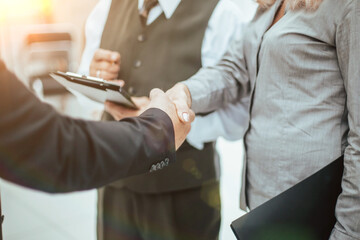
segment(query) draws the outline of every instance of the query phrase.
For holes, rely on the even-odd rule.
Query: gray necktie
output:
[[[144,2],[143,6],[140,11],[140,15],[141,21],[143,26],[146,26],[147,21],[150,10],[158,4],[158,0],[144,0]]]

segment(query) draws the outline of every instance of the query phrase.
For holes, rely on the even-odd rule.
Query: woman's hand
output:
[[[182,83],[178,83],[166,92],[167,95],[173,103],[175,105],[178,117],[182,122],[186,123],[190,121],[190,114],[192,114],[191,105],[192,104],[191,95],[186,85]]]

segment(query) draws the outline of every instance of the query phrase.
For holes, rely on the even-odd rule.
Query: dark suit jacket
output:
[[[7,70],[4,64],[0,60],[0,177],[23,186],[49,192],[64,192],[96,188],[124,177],[147,172],[155,166],[163,167],[175,160],[174,132],[171,120],[164,112],[158,109],[150,109],[137,118],[128,118],[120,122],[92,122],[74,119],[60,115],[50,106],[41,102],[11,73]]]

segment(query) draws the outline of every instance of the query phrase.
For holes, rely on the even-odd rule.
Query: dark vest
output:
[[[185,80],[197,72],[201,67],[201,51],[204,35],[211,15],[219,0],[182,0],[180,4],[170,19],[166,19],[164,13],[151,24],[145,27],[141,25],[138,8],[138,0],[113,0],[102,37],[101,48],[121,52],[121,70],[118,78],[125,81],[127,90],[134,96],[148,96],[151,89],[156,87],[165,90],[169,89],[178,82]],[[149,193],[165,192],[192,188],[217,179],[218,175],[218,161],[215,155],[213,143],[208,143],[202,151],[197,150],[185,142],[177,154],[177,162],[163,170],[130,178],[112,183],[111,187],[126,187],[136,192]],[[104,113],[103,120],[113,120],[109,114]]]

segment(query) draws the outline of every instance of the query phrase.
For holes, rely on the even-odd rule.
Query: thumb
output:
[[[194,111],[190,109],[189,112],[189,122],[193,122],[195,119],[195,115]]]
[[[178,117],[179,118],[181,122],[188,123],[192,121],[195,115],[194,114],[190,109],[185,101],[174,100],[173,102],[175,106],[177,111]]]
[[[155,98],[160,97],[165,95],[165,93],[161,90],[157,88],[155,88],[151,90],[150,94],[149,98],[150,96],[150,100],[153,100]]]

